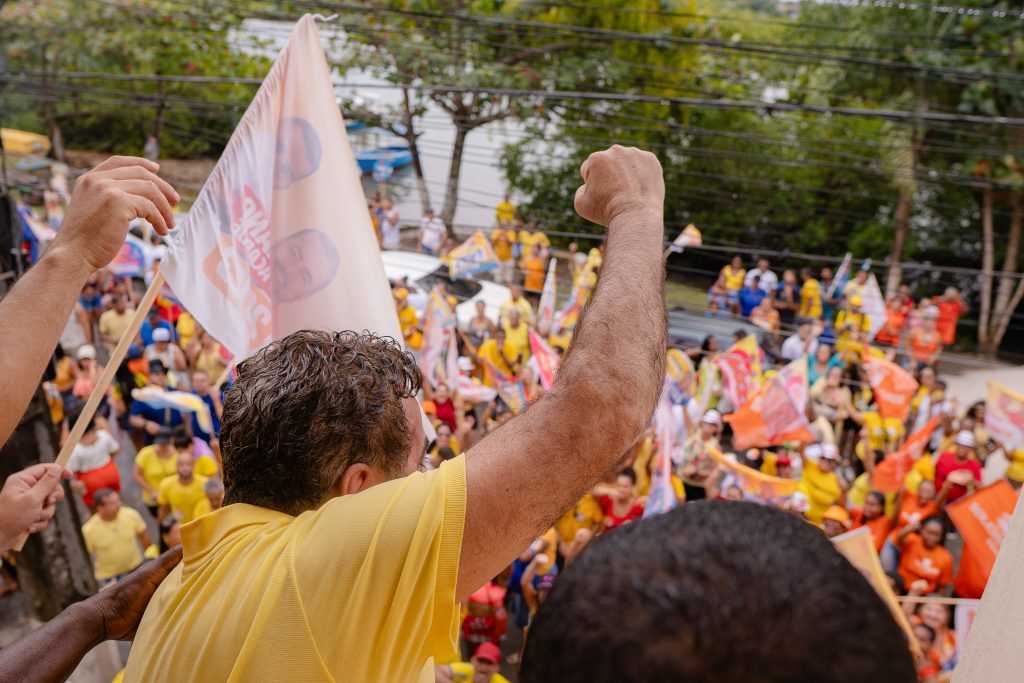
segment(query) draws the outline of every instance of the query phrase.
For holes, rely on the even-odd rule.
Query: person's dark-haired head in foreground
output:
[[[906,637],[866,579],[836,551],[818,528],[776,509],[744,502],[689,503],[669,513],[637,522],[595,540],[559,579],[531,625],[520,676],[521,683],[616,681],[620,683],[663,681],[683,683],[914,683],[916,674]]]

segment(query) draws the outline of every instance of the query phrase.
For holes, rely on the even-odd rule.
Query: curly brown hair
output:
[[[350,465],[362,462],[396,474],[407,458],[411,436],[403,408],[402,399],[416,395],[422,379],[414,360],[394,339],[367,333],[300,330],[272,343],[238,365],[236,381],[225,395],[221,437],[226,504],[245,503],[270,508],[294,515],[320,506],[329,496],[329,492]]]

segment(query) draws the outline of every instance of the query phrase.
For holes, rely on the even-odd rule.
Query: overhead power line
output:
[[[794,58],[814,63],[820,61],[956,77],[971,82],[988,79],[997,79],[1024,82],[1024,74],[1005,72],[979,71],[934,65],[812,52],[791,49],[777,45],[755,44],[696,37],[642,33],[612,29],[460,13],[442,13],[384,7],[377,5],[295,0],[297,5],[313,8],[328,8],[332,10],[391,15],[503,27],[516,27],[534,31],[565,32],[611,39],[653,43],[661,45],[673,44],[706,47],[718,50],[744,52],[761,55]],[[283,18],[288,16],[270,13],[267,18]]]
[[[1024,127],[1024,118],[1000,116],[985,116],[927,111],[914,111],[825,106],[804,103],[772,102],[748,100],[712,99],[641,94],[511,88],[410,83],[337,83],[334,87],[345,89],[378,89],[395,90],[406,89],[428,93],[463,93],[559,100],[581,100],[619,102],[636,102],[671,105],[778,112],[799,112],[884,119],[903,122],[967,123],[989,125]],[[157,82],[259,84],[263,79],[209,76],[122,74],[99,72],[81,72],[59,71],[48,73],[51,77],[69,79],[86,79]],[[42,72],[8,72],[7,78],[14,76],[40,77]]]

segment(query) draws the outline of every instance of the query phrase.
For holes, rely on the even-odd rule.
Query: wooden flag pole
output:
[[[55,462],[60,466],[65,467],[75,447],[82,437],[87,426],[92,419],[102,399],[110,385],[118,368],[126,355],[129,347],[137,335],[164,282],[162,274],[158,271],[155,275],[135,312],[128,328],[122,336],[112,353],[102,373],[80,413],[67,439],[62,446]],[[127,402],[131,397],[124,397]]]
[[[120,339],[77,419],[68,437],[54,462],[65,468],[75,447],[82,437],[87,426],[92,419],[117,370],[138,333],[142,324],[160,291],[164,281],[162,274],[157,271],[133,316],[129,326]],[[14,550],[21,551],[28,537],[27,533],[18,539],[14,546]]]

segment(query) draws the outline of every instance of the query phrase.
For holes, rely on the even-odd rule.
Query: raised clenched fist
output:
[[[643,150],[615,145],[607,150],[591,154],[581,167],[581,173],[584,183],[578,190],[575,197],[575,209],[580,216],[598,225],[609,226],[616,217],[636,212],[656,213],[660,216],[663,211],[665,191],[662,169],[656,156]]]
[[[115,156],[108,159],[77,180],[65,217],[53,246],[66,249],[91,270],[102,268],[112,260],[123,243],[131,220],[140,217],[150,222],[159,234],[164,235],[174,225],[172,206],[178,203],[179,196],[169,184],[157,176],[158,164],[138,157]]]

